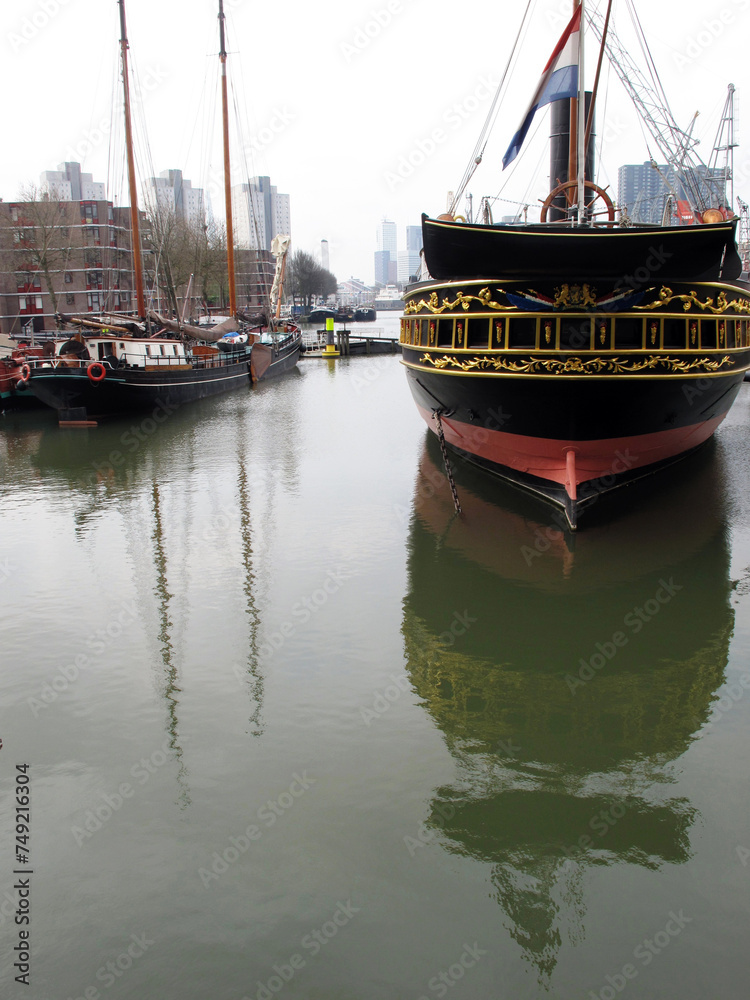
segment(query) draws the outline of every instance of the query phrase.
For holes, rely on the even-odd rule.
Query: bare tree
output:
[[[288,284],[295,298],[299,298],[305,312],[309,312],[312,306],[314,298],[318,296],[326,297],[336,293],[338,286],[335,276],[319,264],[312,255],[304,251],[298,250],[293,254],[290,264],[290,276]]]
[[[33,284],[34,277],[38,274],[42,275],[54,314],[58,313],[58,291],[55,287],[54,277],[59,276],[65,271],[74,249],[81,247],[80,223],[75,208],[75,203],[55,200],[48,191],[31,185],[23,188],[11,225],[11,249],[14,269],[28,277],[28,284]]]

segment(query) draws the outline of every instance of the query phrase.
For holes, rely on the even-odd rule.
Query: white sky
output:
[[[445,210],[446,192],[457,187],[491,103],[491,85],[501,79],[527,0],[255,0],[225,0],[230,72],[241,113],[243,136],[234,142],[234,179],[267,173],[279,190],[290,194],[294,247],[316,253],[322,238],[329,240],[331,268],[341,281],[353,275],[372,282],[376,227],[383,217],[396,221],[401,249],[404,226]],[[98,180],[107,182],[110,199],[124,205],[121,101],[118,80],[119,26],[117,0],[4,0],[0,7],[0,88],[6,120],[0,170],[0,197],[9,200],[63,160],[76,159]],[[176,166],[196,185],[210,190],[216,216],[223,215],[218,78],[218,0],[126,0],[132,63],[144,94],[137,117],[151,152],[141,140],[137,153],[143,177]],[[696,110],[701,158],[708,161],[730,81],[738,90],[734,193],[750,201],[750,148],[743,144],[743,103],[748,100],[750,63],[747,58],[750,0],[636,0],[636,5],[675,118],[685,128]],[[530,29],[483,162],[469,187],[476,202],[483,193],[531,203],[529,220],[538,220],[537,201],[548,192],[548,108],[538,114],[521,156],[503,175],[500,162],[554,45],[572,11],[572,0],[536,0]],[[649,158],[644,133],[618,79],[604,65],[597,118],[597,134],[605,139],[598,180],[617,196],[617,167]],[[633,56],[640,62],[624,0],[615,0],[614,25]],[[403,179],[397,172],[409,159],[419,161],[420,146],[430,154]],[[586,78],[593,80],[597,51],[589,35]],[[513,212],[514,205],[497,203],[495,217]],[[230,128],[237,134],[237,117],[230,111]]]

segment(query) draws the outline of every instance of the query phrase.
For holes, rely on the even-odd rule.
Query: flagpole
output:
[[[577,130],[578,152],[577,160],[578,200],[578,226],[582,225],[584,221],[584,189],[586,157],[586,137],[585,96],[584,69],[584,0],[579,3],[581,15],[579,35],[578,98],[578,125]]]

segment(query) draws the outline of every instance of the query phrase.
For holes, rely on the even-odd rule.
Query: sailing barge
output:
[[[407,288],[400,340],[410,388],[422,418],[459,454],[563,509],[569,529],[576,530],[580,513],[602,493],[658,471],[708,440],[726,415],[750,366],[750,285],[739,279],[742,265],[735,246],[735,222],[725,210],[703,215],[718,222],[685,227],[617,225],[609,198],[607,220],[597,225],[591,205],[603,191],[583,176],[554,188],[542,210],[572,195],[567,221],[529,225],[471,225],[447,216],[423,219],[424,258],[431,277]],[[570,136],[585,135],[577,110],[584,102],[577,92],[579,73],[557,103],[571,109]],[[563,56],[572,31],[577,32],[575,15],[556,51]],[[585,163],[579,146],[576,162]]]
[[[270,250],[278,262],[268,312],[251,323],[241,323],[236,297],[229,152],[225,29],[223,0],[219,0],[220,57],[222,88],[224,166],[227,228],[227,267],[231,318],[211,331],[165,317],[147,309],[144,289],[140,226],[131,123],[127,35],[124,0],[117,0],[120,14],[120,40],[135,286],[139,320],[121,316],[69,320],[80,332],[60,345],[56,355],[22,365],[19,386],[56,410],[62,422],[89,422],[90,417],[181,406],[185,403],[243,387],[289,370],[297,364],[301,347],[301,334],[295,323],[279,318],[286,260],[290,245],[289,237],[276,235]],[[208,338],[219,346],[205,344]]]

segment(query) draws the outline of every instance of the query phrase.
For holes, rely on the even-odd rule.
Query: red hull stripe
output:
[[[705,442],[714,432],[724,418],[723,414],[704,422],[663,431],[626,437],[584,441],[521,436],[462,422],[443,416],[442,424],[446,440],[454,446],[491,463],[557,483],[567,488],[568,494],[575,498],[575,485],[640,468],[675,457]],[[435,423],[430,410],[419,407],[421,415],[430,428],[435,431]],[[571,466],[575,471],[575,484],[566,482]],[[566,453],[573,451],[574,462],[567,458]]]

